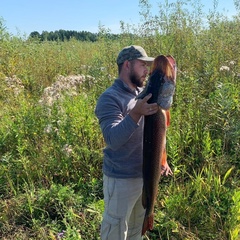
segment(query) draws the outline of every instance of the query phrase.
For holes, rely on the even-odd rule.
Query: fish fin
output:
[[[165,166],[165,165],[167,161],[167,157],[166,146],[164,149],[160,163],[161,166],[159,167],[164,166]]]
[[[165,113],[166,111],[166,122],[168,128],[170,125],[170,110],[166,110]]]
[[[153,214],[149,216],[148,222],[149,230],[153,230],[154,220],[154,218]]]
[[[150,216],[145,216],[142,229],[142,237],[146,232],[146,231],[154,229],[153,228],[154,217],[152,213]]]
[[[165,145],[160,161],[160,168],[163,166],[165,166],[167,162],[167,155],[166,146],[166,142]],[[166,127],[169,127],[170,123],[170,112],[169,110],[165,110],[166,122]]]

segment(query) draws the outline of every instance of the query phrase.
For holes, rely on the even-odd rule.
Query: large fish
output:
[[[159,107],[158,112],[152,115],[145,116],[144,123],[143,157],[143,187],[142,202],[143,206],[146,210],[145,216],[142,229],[142,235],[144,235],[147,230],[153,230],[154,214],[154,207],[158,192],[158,188],[161,172],[161,166],[166,164],[162,161],[166,161],[166,130],[168,122],[167,122],[169,114],[169,108],[171,107],[173,95],[175,90],[176,80],[175,61],[173,57],[161,55],[154,59],[151,73],[144,91],[137,96],[137,99],[142,99],[151,92],[152,96],[148,101],[148,103],[158,103]]]

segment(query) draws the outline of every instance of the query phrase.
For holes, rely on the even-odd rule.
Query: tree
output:
[[[40,39],[41,37],[40,33],[36,31],[32,32],[31,32],[29,36],[31,38],[35,38]]]

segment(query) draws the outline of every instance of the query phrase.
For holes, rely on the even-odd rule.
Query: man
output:
[[[144,49],[139,46],[134,45],[123,48],[120,52],[117,58],[118,71],[119,75],[111,87],[110,87],[102,94],[98,100],[95,112],[101,128],[106,145],[104,150],[103,171],[103,181],[104,201],[105,207],[101,229],[101,240],[137,240],[141,239],[141,232],[145,211],[142,205],[142,193],[143,181],[142,177],[143,147],[143,132],[144,116],[156,113],[158,109],[157,103],[148,104],[147,101],[151,98],[151,94],[142,99],[136,101],[136,97],[142,89],[145,80],[148,74],[148,67],[155,58],[148,57]],[[166,163],[164,171],[167,174],[172,171]]]

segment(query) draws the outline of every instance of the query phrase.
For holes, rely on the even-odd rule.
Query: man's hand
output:
[[[152,94],[148,94],[147,96],[142,99],[139,99],[136,103],[136,104],[132,110],[131,110],[129,114],[133,119],[136,123],[138,122],[141,117],[141,116],[145,115],[144,116],[155,114],[158,111],[159,107],[157,104],[157,103],[148,104],[147,101],[151,98]]]
[[[173,175],[173,173],[167,162],[166,161],[165,165],[162,165],[161,168],[161,175],[167,175],[165,176],[172,175]]]

